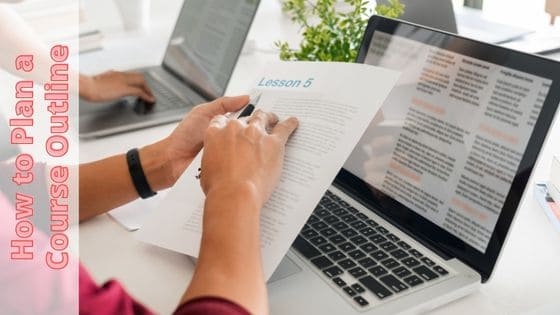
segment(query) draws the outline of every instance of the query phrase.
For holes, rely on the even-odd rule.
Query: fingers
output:
[[[222,97],[204,105],[204,110],[206,110],[210,116],[221,115],[231,112],[235,112],[239,110],[249,103],[249,96],[245,95],[241,96],[231,97]]]
[[[227,124],[229,120],[226,116],[222,115],[217,115],[210,121],[209,128],[216,128],[220,129],[225,127]]]
[[[273,113],[268,113],[261,110],[256,110],[251,116],[248,120],[248,123],[256,126],[267,132],[273,128],[278,122],[279,120],[277,115]]]
[[[130,86],[134,88],[137,92],[135,95],[146,101],[151,103],[155,102],[155,98],[145,79],[144,75],[142,73],[134,72],[122,73],[125,77],[125,82]]]
[[[288,140],[292,133],[296,130],[299,125],[299,123],[297,119],[293,117],[289,118],[276,124],[272,131],[272,135],[276,136],[281,140],[283,144],[286,144]]]
[[[129,95],[138,97],[145,101],[150,103],[154,103],[155,101],[155,97],[144,90],[145,89],[130,86],[124,91],[126,95]]]

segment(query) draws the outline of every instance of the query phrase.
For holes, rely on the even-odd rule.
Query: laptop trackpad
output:
[[[293,262],[288,256],[284,256],[283,260],[281,262],[267,283],[271,283],[288,277],[301,271],[303,270]]]

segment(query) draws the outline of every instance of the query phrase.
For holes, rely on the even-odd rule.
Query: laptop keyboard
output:
[[[308,260],[342,291],[353,300],[356,306],[364,308],[371,304],[371,295],[366,296],[365,291],[370,291],[379,301],[398,294],[424,283],[429,282],[449,274],[447,270],[395,235],[378,223],[356,209],[330,191],[327,191],[293,244],[295,250]]]
[[[186,102],[170,89],[158,80],[152,77],[153,76],[146,72],[145,77],[146,81],[156,98],[156,104],[152,106],[149,110],[143,113],[150,113],[159,112],[178,109],[184,108],[192,104],[190,102]]]

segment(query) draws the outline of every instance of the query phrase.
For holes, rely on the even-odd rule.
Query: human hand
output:
[[[227,193],[242,188],[248,188],[253,194],[257,205],[262,206],[270,196],[280,176],[284,157],[285,146],[290,136],[298,126],[298,121],[295,117],[279,122],[277,115],[257,110],[247,120],[229,119],[222,115],[216,116],[209,125],[204,142],[204,154],[202,158],[201,186],[206,195],[223,192]]]
[[[80,96],[86,100],[92,102],[102,102],[115,100],[127,96],[135,96],[149,103],[154,103],[156,100],[146,82],[142,73],[134,72],[127,72],[109,71],[98,75],[90,76],[80,75]]]

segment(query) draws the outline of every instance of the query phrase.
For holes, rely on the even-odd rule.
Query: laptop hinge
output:
[[[435,246],[435,245],[422,238],[417,237],[414,233],[401,225],[399,223],[387,216],[383,213],[370,205],[364,200],[359,196],[353,193],[350,189],[346,189],[343,183],[336,180],[332,183],[335,187],[341,190],[348,195],[368,209],[374,212],[374,213],[398,228],[403,232],[426,247],[440,257],[445,260],[449,260],[455,257],[444,250]]]

